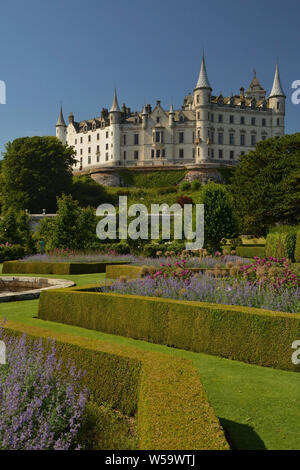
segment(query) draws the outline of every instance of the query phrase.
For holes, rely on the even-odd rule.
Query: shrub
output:
[[[191,184],[191,187],[192,191],[199,191],[197,190],[201,189],[201,182],[198,180],[193,180]]]
[[[265,255],[265,246],[251,245],[243,245],[241,246],[237,246],[236,249],[236,254],[241,257],[248,258],[254,258],[255,256],[260,257],[264,257]]]
[[[191,189],[191,183],[187,181],[182,181],[184,182],[180,183],[179,187],[180,191],[187,191]]]
[[[295,252],[295,261],[298,263],[300,263],[300,229],[297,233],[296,239]]]
[[[125,182],[127,186],[133,186],[137,188],[150,188],[172,186],[177,184],[181,180],[182,180],[187,172],[187,170],[167,170],[153,171],[145,172],[147,171],[124,170],[120,170],[119,174]]]
[[[25,255],[25,248],[20,245],[12,245],[5,243],[7,244],[0,244],[0,263],[2,263],[6,261],[15,260],[21,258]]]
[[[292,261],[296,260],[295,259],[295,252],[297,231],[297,227],[287,226],[280,226],[282,227],[277,227],[271,230],[267,236],[266,240],[266,244],[265,248],[267,257],[274,257],[281,258],[285,257]]]

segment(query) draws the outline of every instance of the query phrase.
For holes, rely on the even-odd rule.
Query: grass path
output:
[[[146,350],[158,351],[175,356],[179,356],[192,360],[199,372],[210,402],[225,428],[234,447],[238,449],[300,449],[300,374],[295,372],[289,372],[255,366],[209,355],[185,351],[123,337],[103,333],[72,326],[37,319],[38,300],[0,303],[0,317],[65,333],[108,341]],[[100,274],[71,276],[47,276],[73,280],[78,285],[93,283],[105,276]]]

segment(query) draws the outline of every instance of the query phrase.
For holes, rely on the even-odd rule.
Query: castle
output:
[[[153,110],[150,104],[145,105],[141,112],[134,112],[124,104],[120,107],[115,89],[111,110],[103,108],[99,117],[81,121],[75,121],[73,113],[70,112],[68,126],[64,120],[62,106],[56,126],[56,135],[62,142],[74,147],[77,162],[74,166],[74,172],[87,172],[91,174],[107,170],[128,167],[139,169],[162,167],[209,168],[237,164],[239,156],[252,150],[258,141],[284,134],[285,104],[285,96],[280,79],[278,65],[276,67],[273,86],[268,98],[255,73],[248,89],[240,88],[239,94],[228,97],[213,95],[203,55],[197,83],[192,94],[186,95],[181,110],[174,110],[172,103],[168,111],[163,108],[159,100]]]

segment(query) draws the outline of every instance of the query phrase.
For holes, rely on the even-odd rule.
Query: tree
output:
[[[56,212],[56,197],[65,193],[69,193],[72,185],[72,166],[75,161],[72,148],[62,144],[57,138],[51,137],[30,137],[18,138],[12,142],[8,142],[4,156],[1,171],[1,194],[3,209],[6,210],[10,208],[17,210],[22,210],[27,209],[32,213],[41,213],[44,208],[48,212]]]
[[[258,235],[264,235],[269,227],[278,223],[297,225],[300,220],[300,133],[288,135],[278,138],[273,138],[257,143],[255,150],[246,155],[241,156],[240,165],[236,167],[233,176],[230,181],[230,190],[234,200],[234,204],[243,232]]]
[[[32,232],[29,227],[29,219],[28,215],[24,212],[17,212],[10,208],[0,219],[0,243],[9,243],[15,245],[22,245],[25,249],[26,253],[31,253],[35,251],[34,243],[33,239]]]
[[[225,187],[214,183],[209,183],[204,187],[202,197],[202,202],[204,205],[204,231],[205,245],[210,251],[214,252],[220,249],[220,243],[223,238],[234,238],[238,233],[238,226],[236,218],[233,212],[232,205],[227,191]]]
[[[41,224],[36,238],[43,238],[46,242],[46,249],[62,248],[65,249],[81,250],[89,248],[93,243],[97,243],[96,230],[97,221],[95,211],[92,207],[84,208],[79,207],[78,201],[74,201],[70,195],[64,195],[57,200],[58,209],[56,216],[53,220],[44,219]]]

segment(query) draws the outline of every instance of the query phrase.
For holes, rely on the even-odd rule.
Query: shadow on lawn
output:
[[[231,421],[224,418],[219,418],[221,424],[224,429],[227,440],[232,450],[266,450],[265,444],[251,426]]]

